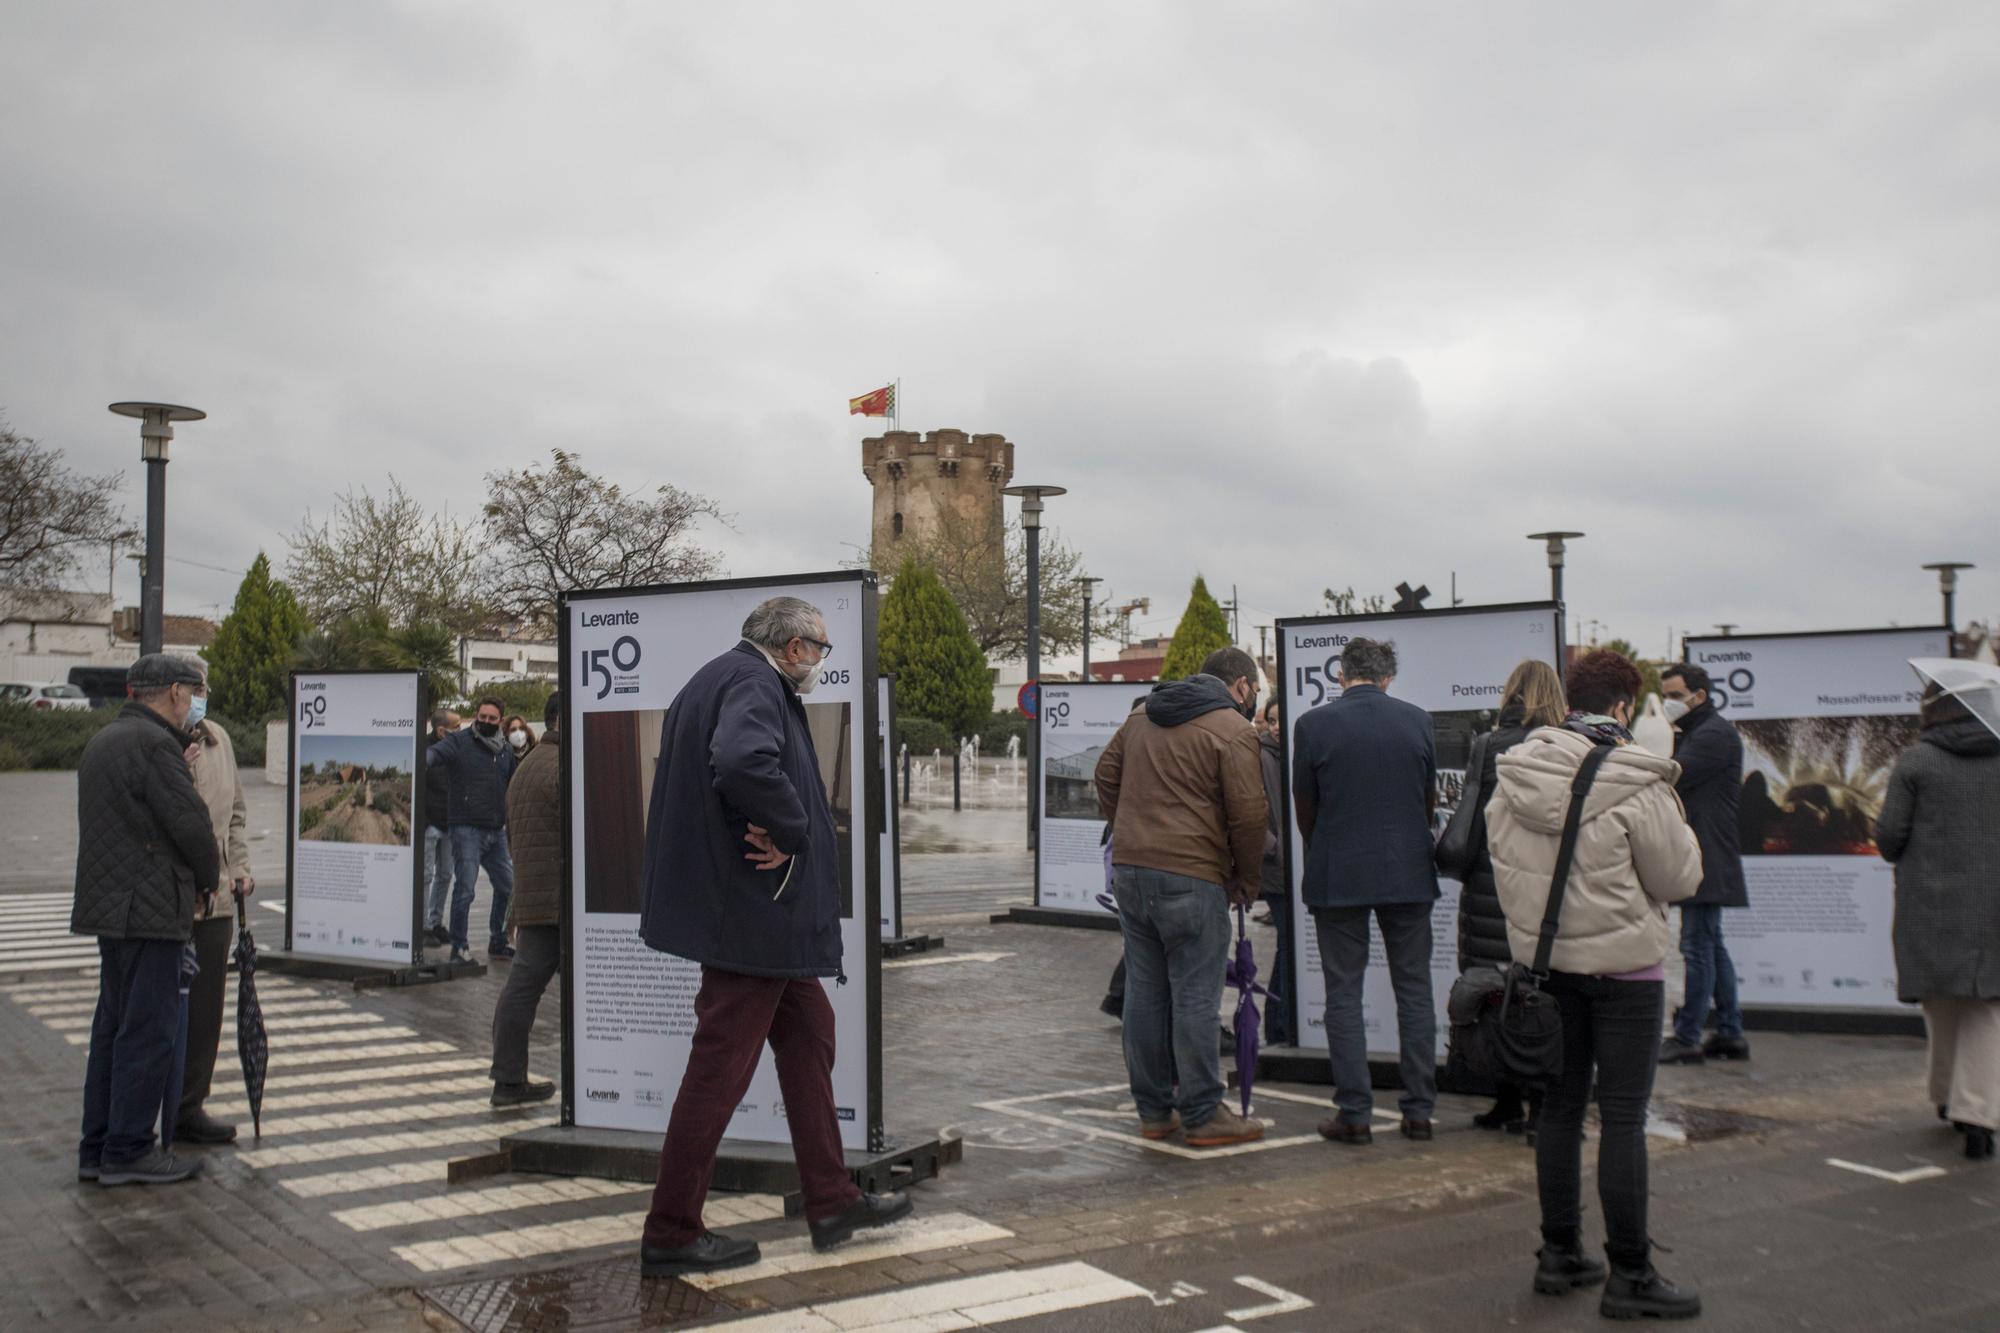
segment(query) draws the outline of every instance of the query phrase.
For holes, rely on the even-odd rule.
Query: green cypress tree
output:
[[[991,675],[960,610],[930,567],[907,558],[881,603],[879,614],[879,654],[882,670],[896,676],[897,710],[903,716],[928,718],[950,728],[954,737],[968,736],[989,721],[992,710]]]
[[[308,626],[291,590],[283,582],[271,580],[269,559],[260,552],[240,585],[230,612],[220,625],[209,651],[211,705],[217,712],[239,722],[255,722],[273,713],[282,713],[287,705],[287,682],[295,642]]]
[[[1190,597],[1164,660],[1161,673],[1161,680],[1178,680],[1198,673],[1203,662],[1214,650],[1231,645],[1227,619],[1222,609],[1210,593],[1202,576],[1197,574],[1192,587]]]

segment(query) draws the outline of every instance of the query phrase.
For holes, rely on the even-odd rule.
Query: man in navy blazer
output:
[[[742,627],[742,641],[695,672],[666,713],[648,820],[640,935],[650,947],[702,965],[691,1050],[667,1129],[641,1251],[643,1276],[660,1277],[730,1268],[759,1260],[756,1242],[706,1230],[702,1213],[716,1150],[748,1088],[767,1041],[773,1052],[815,1249],[831,1248],[862,1228],[883,1225],[912,1211],[907,1195],[860,1193],[846,1170],[831,1079],[836,1019],[820,978],[843,976],[839,845],[803,702],[831,649],[822,613],[797,597],[776,597],[753,610]]]
[[[1325,1025],[1335,1087],[1336,1117],[1319,1125],[1323,1137],[1353,1146],[1372,1142],[1372,1099],[1362,1001],[1372,913],[1380,929],[1396,999],[1400,1047],[1402,1132],[1408,1139],[1429,1140],[1435,1099],[1435,1019],[1430,972],[1432,906],[1439,894],[1431,829],[1436,773],[1433,724],[1426,711],[1386,693],[1398,667],[1393,644],[1356,637],[1343,648],[1338,697],[1304,714],[1296,724],[1293,746],[1294,808],[1306,849],[1302,886],[1304,901],[1314,918],[1326,987]]]

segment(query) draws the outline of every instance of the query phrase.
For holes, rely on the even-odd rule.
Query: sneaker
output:
[[[453,947],[450,953],[448,963],[462,965],[476,964],[477,960],[468,952]]]
[[[1641,1318],[1683,1319],[1697,1317],[1702,1309],[1698,1294],[1680,1289],[1659,1274],[1650,1262],[1635,1268],[1613,1263],[1600,1303],[1600,1316],[1622,1321]]]
[[[1170,1136],[1180,1125],[1178,1115],[1171,1111],[1164,1120],[1149,1120],[1141,1117],[1141,1133],[1143,1138],[1152,1141],[1162,1140]]]
[[[1746,1061],[1750,1059],[1750,1046],[1746,1039],[1740,1036],[1731,1038],[1726,1038],[1719,1035],[1711,1035],[1703,1042],[1702,1053],[1705,1059],[1737,1061]]]
[[[517,1083],[506,1083],[496,1082],[489,1100],[492,1107],[501,1108],[535,1103],[549,1099],[555,1091],[555,1084],[551,1081],[529,1080]]]
[[[904,1192],[890,1192],[881,1194],[864,1193],[838,1215],[818,1221],[808,1221],[814,1250],[831,1249],[851,1238],[857,1230],[886,1226],[910,1215],[914,1204]]]
[[[205,1110],[199,1108],[178,1118],[175,1129],[175,1141],[201,1145],[219,1145],[233,1142],[237,1136],[237,1126],[211,1117]]]
[[[1218,1147],[1252,1142],[1262,1139],[1265,1129],[1261,1122],[1244,1118],[1226,1104],[1219,1104],[1214,1114],[1200,1124],[1186,1128],[1185,1139],[1190,1147]]]
[[[641,1246],[641,1271],[644,1278],[664,1278],[699,1272],[711,1272],[756,1263],[762,1256],[757,1242],[706,1231],[690,1245],[672,1248]]]
[[[433,946],[446,946],[450,944],[451,938],[449,929],[440,924],[434,924],[427,929],[427,939]]]
[[[1701,1047],[1683,1041],[1676,1037],[1669,1037],[1661,1045],[1657,1063],[1664,1065],[1699,1065],[1704,1063],[1705,1058]]]
[[[197,1176],[203,1168],[203,1159],[196,1157],[181,1158],[156,1147],[145,1156],[128,1163],[103,1162],[98,1178],[100,1185],[111,1186],[131,1183],[142,1184],[160,1184],[181,1182]]]

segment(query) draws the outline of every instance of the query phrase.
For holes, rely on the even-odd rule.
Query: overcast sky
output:
[[[2000,404],[2000,11],[1988,3],[996,5],[177,3],[13,5],[0,24],[0,411],[85,470],[123,470],[134,514],[144,509],[136,424],[103,411],[112,399],[165,398],[211,413],[178,433],[171,470],[169,610],[225,609],[241,569],[344,487],[406,486],[470,515],[486,471],[529,464],[558,444],[623,484],[690,487],[738,517],[710,534],[734,576],[830,568],[867,540],[869,497],[846,399],[901,376],[909,428],[1002,432],[1018,444],[1017,480],[1067,485],[1048,515],[1117,597],[1151,596],[1150,632],[1170,631],[1194,572],[1240,590],[1249,624],[1316,611],[1325,586],[1384,592],[1404,578],[1479,604],[1545,596],[1546,566],[1525,532],[1572,527],[1571,613],[1661,653],[1671,628],[1807,629],[1936,622],[1932,559],[1971,559],[1961,615],[2000,613],[1993,427]]]

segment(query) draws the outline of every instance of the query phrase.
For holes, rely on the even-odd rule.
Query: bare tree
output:
[[[112,542],[134,539],[116,497],[122,481],[115,473],[88,477],[63,466],[59,451],[48,449],[0,424],[0,589],[38,593],[54,590],[79,568],[85,552]]]
[[[522,621],[553,624],[557,595],[566,590],[682,582],[708,578],[720,570],[720,555],[694,542],[696,527],[704,517],[728,525],[728,519],[710,499],[664,484],[649,494],[632,494],[584,469],[575,453],[552,448],[550,464],[487,475],[489,498],[484,510],[484,530],[491,547],[490,599],[496,608]]]
[[[1380,594],[1357,595],[1352,585],[1339,592],[1329,588],[1323,591],[1323,602],[1327,611],[1334,615],[1379,614],[1388,609],[1388,598]]]
[[[288,537],[287,579],[308,619],[323,627],[345,618],[379,612],[398,626],[430,621],[460,632],[477,626],[487,615],[479,594],[485,555],[476,528],[429,512],[392,477],[386,498],[351,490],[336,500],[328,517],[316,525],[309,512],[298,531]]]

